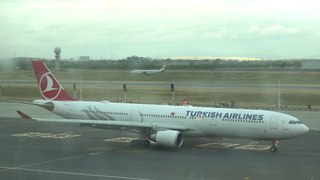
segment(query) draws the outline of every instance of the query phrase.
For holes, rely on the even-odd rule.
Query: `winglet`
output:
[[[159,70],[162,72],[166,71],[165,70],[166,65],[162,65],[164,66]]]
[[[31,117],[22,112],[18,110],[16,112],[24,119],[33,119]]]

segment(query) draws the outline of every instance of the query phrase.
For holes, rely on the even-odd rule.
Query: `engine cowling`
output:
[[[181,147],[183,143],[183,136],[181,132],[172,130],[167,130],[163,131],[159,131],[155,134],[151,135],[151,140],[155,141],[156,142],[160,145],[172,147]]]

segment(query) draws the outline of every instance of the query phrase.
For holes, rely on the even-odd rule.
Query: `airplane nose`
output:
[[[305,125],[303,123],[301,127],[302,133],[306,133],[309,132],[309,128]]]

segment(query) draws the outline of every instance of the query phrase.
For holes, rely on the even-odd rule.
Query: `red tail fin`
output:
[[[68,101],[75,101],[76,99],[69,95],[63,88],[48,68],[43,61],[33,61],[32,63],[34,71],[38,84],[39,89],[43,99],[51,100]]]

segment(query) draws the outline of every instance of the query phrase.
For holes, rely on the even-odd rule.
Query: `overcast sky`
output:
[[[165,58],[179,56],[210,56],[214,57],[235,56],[266,58],[320,58],[320,0],[314,0],[188,0],[66,0],[0,0],[0,7],[0,58],[21,57],[21,56],[34,57],[54,58],[53,49],[58,45],[62,50],[61,57],[65,59],[83,56],[89,56],[93,59],[108,58],[118,59],[134,55]]]

